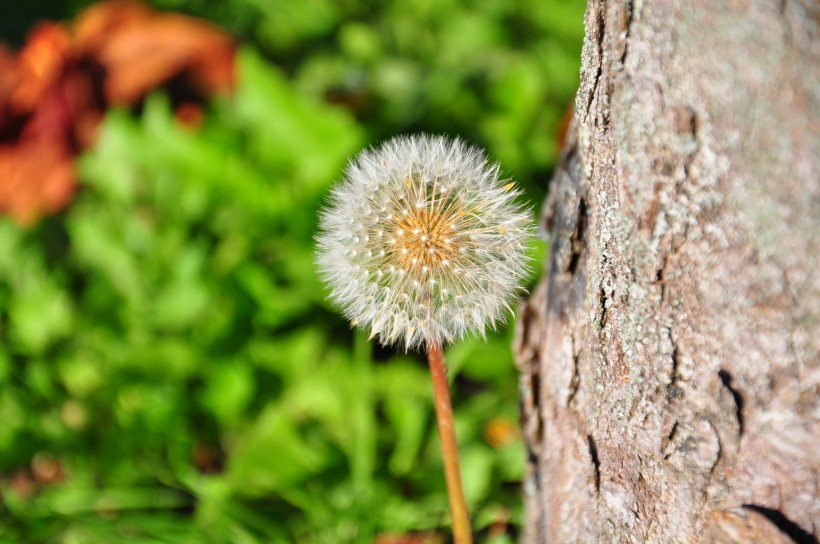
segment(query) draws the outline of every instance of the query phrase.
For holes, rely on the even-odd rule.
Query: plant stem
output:
[[[472,544],[472,537],[470,523],[461,480],[457,444],[455,434],[452,409],[442,347],[437,344],[430,344],[427,348],[428,363],[430,369],[434,393],[437,422],[445,469],[445,475],[452,520],[453,534],[455,544]]]

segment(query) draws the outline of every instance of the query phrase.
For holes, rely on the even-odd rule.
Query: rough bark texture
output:
[[[815,0],[590,0],[575,120],[541,220],[552,244],[546,276],[523,311],[516,349],[522,372],[523,426],[530,450],[529,475],[525,486],[528,514],[526,542],[707,542],[816,543],[820,528],[820,283],[817,266],[820,230],[820,3]]]

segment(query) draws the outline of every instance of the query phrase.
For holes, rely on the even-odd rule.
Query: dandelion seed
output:
[[[422,135],[395,138],[376,148],[366,150],[350,163],[343,181],[333,191],[329,205],[321,214],[317,261],[321,275],[331,288],[331,297],[343,310],[347,317],[375,334],[383,344],[401,341],[406,349],[450,342],[472,332],[481,334],[504,318],[506,310],[528,268],[524,250],[532,231],[529,212],[514,200],[519,193],[509,180],[499,181],[498,166],[489,162],[483,152],[458,140]],[[374,275],[350,288],[345,271],[357,265],[373,270],[388,270],[393,276]],[[382,221],[364,220],[367,210],[381,210]],[[428,278],[434,274],[438,280],[435,288]],[[386,281],[393,290],[381,289]],[[401,315],[384,315],[394,311]]]

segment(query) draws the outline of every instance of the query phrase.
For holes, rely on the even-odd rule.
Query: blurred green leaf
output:
[[[460,452],[462,475],[465,497],[469,504],[475,504],[487,498],[492,480],[492,468],[494,459],[492,453],[488,448],[477,445],[471,448],[461,447]]]
[[[252,369],[241,360],[230,361],[230,360],[210,371],[209,378],[202,400],[203,404],[211,410],[223,425],[229,425],[234,424],[238,421],[251,400],[254,393],[255,386],[253,379]]]
[[[55,340],[68,334],[71,329],[72,310],[70,300],[65,292],[53,283],[51,279],[32,270],[17,291],[9,307],[10,326],[22,350],[33,354],[41,353]]]
[[[275,493],[300,483],[309,475],[317,472],[328,460],[326,449],[308,443],[292,420],[288,419],[282,406],[271,402],[259,415],[253,424],[237,437],[237,442],[231,456],[226,476],[235,492],[245,495],[256,496],[266,493]]]
[[[361,145],[361,130],[343,110],[326,108],[320,115],[316,114],[317,104],[293,92],[284,75],[247,48],[240,52],[239,63],[244,78],[235,98],[236,113],[249,132],[248,153],[261,163],[295,175],[295,179],[285,179],[281,181],[288,183],[288,193],[313,195],[326,187],[328,180],[338,175],[340,159],[348,156]]]

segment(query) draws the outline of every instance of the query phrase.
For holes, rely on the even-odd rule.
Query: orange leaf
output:
[[[25,47],[18,56],[18,83],[11,98],[12,106],[16,112],[25,113],[35,108],[38,102],[51,85],[58,79],[68,56],[69,36],[62,26],[52,23],[41,23],[29,34]]]
[[[72,29],[53,23],[41,23],[29,36],[23,49],[15,56],[0,46],[0,211],[11,215],[21,224],[31,224],[44,214],[55,213],[67,205],[75,191],[76,182],[72,162],[73,156],[92,144],[99,121],[109,104],[134,104],[153,88],[173,82],[173,90],[181,90],[186,105],[177,112],[179,120],[193,127],[199,123],[201,111],[195,100],[217,92],[230,90],[234,83],[234,45],[228,36],[211,25],[186,16],[156,12],[136,2],[115,1],[101,3],[91,7],[82,14]]]
[[[30,140],[21,142],[13,146],[0,146],[0,212],[10,213],[21,225],[30,225],[43,215],[57,212],[69,202],[76,188],[71,154],[59,142]]]
[[[188,82],[203,94],[228,90],[233,87],[234,59],[234,45],[228,36],[208,24],[189,17],[175,14],[162,14],[151,11],[139,4],[128,2],[110,2],[96,5],[85,12],[76,25],[77,48],[97,59],[106,70],[105,93],[108,100],[115,104],[130,103],[139,99],[149,90],[181,74],[188,75]]]

